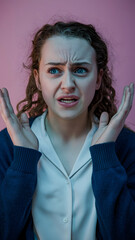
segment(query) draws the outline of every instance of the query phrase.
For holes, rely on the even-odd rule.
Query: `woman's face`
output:
[[[39,66],[39,72],[36,70],[34,70],[34,74],[37,86],[42,92],[43,97],[48,107],[48,114],[52,117],[56,116],[65,119],[72,119],[80,116],[84,114],[88,114],[88,108],[95,94],[95,90],[99,89],[101,83],[102,73],[97,74],[96,54],[95,51],[89,43],[84,39],[73,37],[58,36],[54,36],[48,39],[47,39],[41,50],[41,58]]]

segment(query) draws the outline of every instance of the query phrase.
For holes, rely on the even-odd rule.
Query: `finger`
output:
[[[124,89],[122,99],[121,104],[118,109],[117,113],[112,117],[111,121],[112,121],[118,118],[120,121],[123,117],[123,121],[121,122],[124,122],[126,118],[127,117],[132,105],[134,92],[134,84],[132,83],[131,82],[130,86],[126,86]],[[130,91],[130,95],[129,93]]]
[[[7,98],[5,96],[5,91],[6,93],[5,89],[1,89],[3,90],[0,90],[0,112],[3,119],[5,123],[7,128],[10,129],[14,128],[16,125],[17,124],[18,126],[18,120],[16,116],[13,111],[14,110],[9,109],[9,107],[7,103]]]
[[[6,121],[7,118],[9,118],[9,113],[7,105],[5,100],[4,97],[2,90],[0,90],[0,109],[1,115],[4,121]]]
[[[134,95],[134,85],[132,82],[130,85],[126,87],[125,96],[124,103],[121,109],[127,106],[128,106],[129,111],[130,110],[132,106],[133,99]]]
[[[13,107],[12,107],[9,96],[8,91],[6,88],[3,88],[2,91],[4,99],[8,108],[11,113],[14,113]]]
[[[123,121],[121,122],[125,122],[126,119],[130,111],[132,106],[133,96],[133,89],[131,92],[130,87],[127,87],[126,90],[124,103],[117,117],[120,118],[118,119]]]
[[[117,112],[116,115],[120,113],[119,112],[122,110],[126,97],[126,93],[128,86],[125,86],[122,97],[122,100]]]
[[[29,120],[26,113],[22,113],[20,117],[20,122],[21,120],[22,127],[26,128],[30,128],[29,124]]]
[[[130,86],[130,91],[131,95],[130,104],[132,108],[132,106],[134,95],[134,83],[131,83]]]
[[[103,127],[107,126],[109,119],[109,114],[107,112],[103,112],[100,117],[99,128],[105,128]]]

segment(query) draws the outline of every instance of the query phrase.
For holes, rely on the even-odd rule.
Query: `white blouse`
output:
[[[39,141],[39,150],[42,154],[37,167],[37,184],[32,203],[32,214],[33,218],[35,235],[35,239],[46,240],[96,240],[96,230],[97,216],[95,206],[95,199],[93,193],[91,181],[92,173],[92,162],[91,155],[89,149],[91,143],[92,137],[97,128],[95,124],[88,134],[81,150],[77,158],[69,176],[68,175],[57,154],[56,153],[54,148],[46,131],[45,126],[45,118],[47,114],[47,110],[43,114],[35,119],[32,125],[32,129]]]

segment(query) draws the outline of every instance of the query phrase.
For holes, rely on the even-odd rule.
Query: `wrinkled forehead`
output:
[[[87,40],[86,40],[82,38],[72,37],[58,36],[54,36],[50,38],[46,40],[46,41],[42,48],[41,53],[41,60],[43,60],[45,62],[52,61],[67,62],[72,63],[78,61],[87,61],[91,62],[95,61],[96,54],[94,49]]]

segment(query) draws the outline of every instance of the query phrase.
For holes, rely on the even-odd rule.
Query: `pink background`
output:
[[[135,0],[66,0],[10,0],[0,0],[0,88],[4,87],[8,88],[11,99],[14,108],[15,110],[16,105],[24,96],[28,73],[23,68],[22,63],[26,61],[30,51],[31,42],[33,35],[38,28],[47,23],[50,23],[54,20],[76,20],[95,25],[109,43],[110,57],[113,67],[113,72],[115,79],[115,86],[117,94],[117,98],[120,102],[121,96],[122,98],[123,87],[131,82],[135,82],[135,4]],[[127,119],[126,124],[135,131],[135,98],[134,100],[133,107]],[[0,130],[6,126],[0,116]]]

